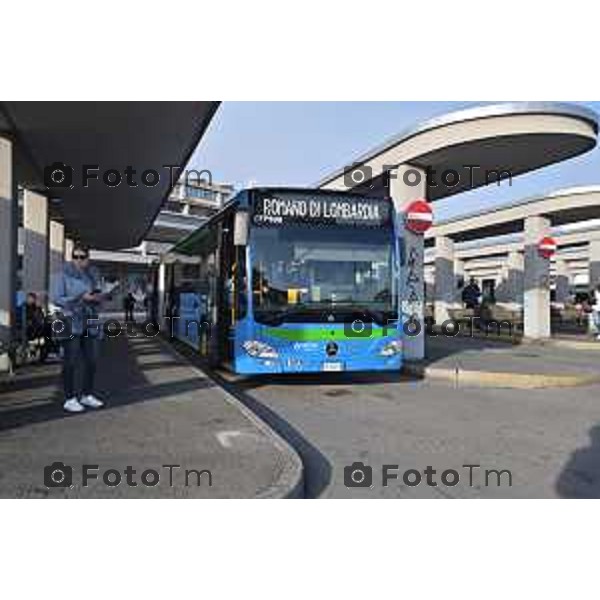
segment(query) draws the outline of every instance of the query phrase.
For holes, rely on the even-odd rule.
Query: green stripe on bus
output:
[[[295,329],[266,328],[263,333],[273,337],[290,341],[316,341],[339,340],[354,340],[358,341],[390,336],[394,334],[394,330],[377,329],[373,329],[369,336],[356,336],[346,335],[345,330],[341,329],[313,328]]]

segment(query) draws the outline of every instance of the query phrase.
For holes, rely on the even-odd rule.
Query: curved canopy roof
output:
[[[510,172],[512,177],[576,156],[592,149],[597,141],[598,121],[595,113],[581,106],[561,103],[525,103],[488,105],[460,111],[434,118],[396,136],[352,161],[353,167],[364,166],[371,170],[372,177],[367,186],[379,191],[384,184],[381,172],[402,164],[409,164],[425,169],[435,169],[438,181],[443,171],[454,170],[459,171],[461,182],[451,187],[438,182],[436,186],[428,185],[428,199],[436,200],[495,181],[493,174],[487,177],[485,172]],[[333,172],[318,183],[319,188],[349,189],[343,177],[348,166]],[[465,169],[466,165],[474,165],[478,168]],[[368,191],[363,186],[360,191]]]

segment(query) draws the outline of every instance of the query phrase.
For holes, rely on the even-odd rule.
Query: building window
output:
[[[206,200],[217,201],[218,199],[218,192],[208,189],[190,186],[187,186],[186,193],[187,197],[202,199]]]

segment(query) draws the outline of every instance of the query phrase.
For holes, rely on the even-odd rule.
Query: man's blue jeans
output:
[[[69,398],[85,396],[93,393],[94,380],[95,376],[98,351],[98,339],[94,337],[82,335],[76,335],[62,342],[64,350],[63,375],[63,379],[65,398]]]

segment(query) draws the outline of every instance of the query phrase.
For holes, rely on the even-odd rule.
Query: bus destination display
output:
[[[254,203],[253,220],[254,225],[273,226],[302,223],[314,225],[363,226],[375,227],[390,223],[390,203],[383,199],[364,198],[351,196],[323,195],[270,194],[257,197]]]

